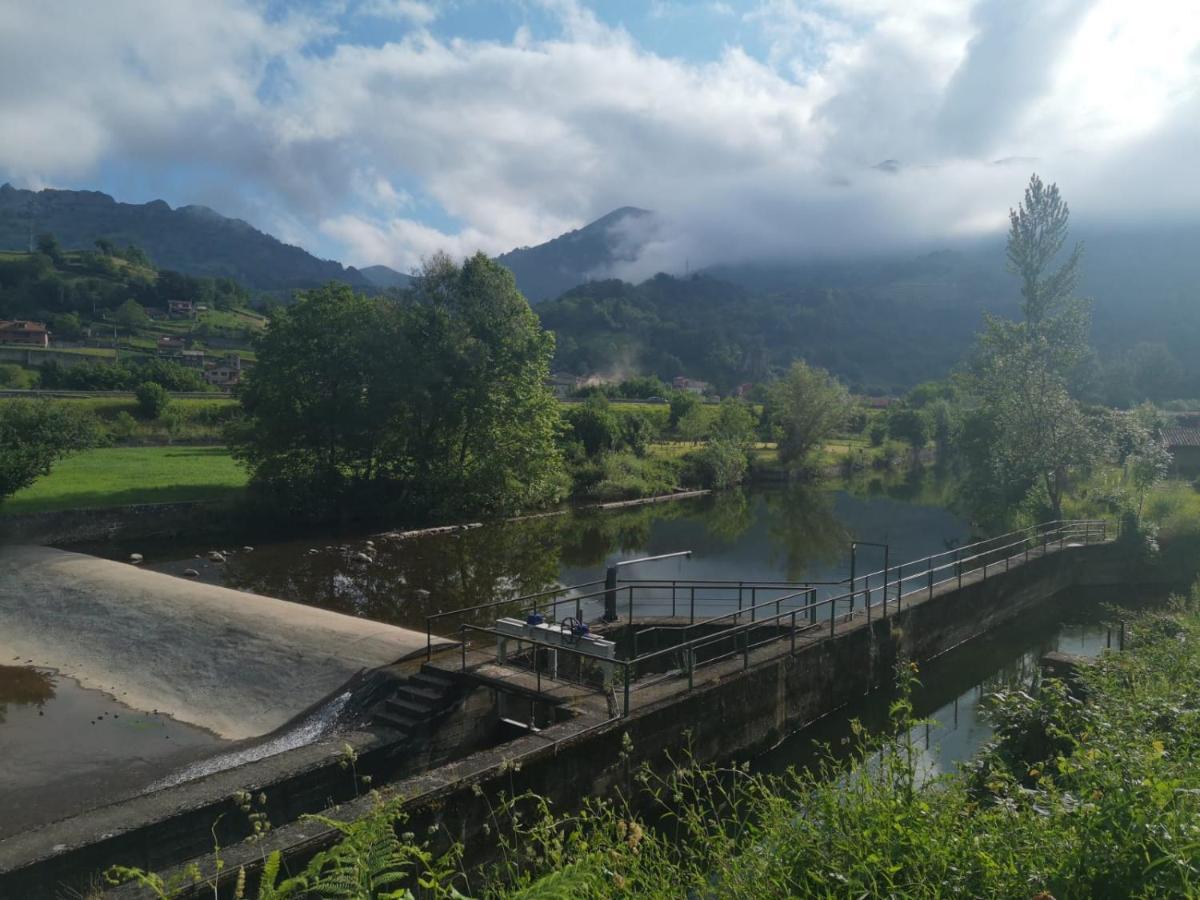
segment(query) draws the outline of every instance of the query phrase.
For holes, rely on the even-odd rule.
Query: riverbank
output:
[[[365,849],[395,828],[396,859],[430,853],[422,872],[438,885],[430,895],[449,896],[452,888],[476,897],[505,898],[533,896],[672,897],[683,895],[830,897],[847,896],[944,897],[1194,896],[1200,797],[1200,718],[1194,714],[1194,686],[1200,679],[1200,598],[1194,590],[1188,603],[1167,612],[1128,614],[1125,652],[1110,652],[1078,668],[1071,685],[1044,681],[1038,691],[1004,688],[994,691],[989,710],[998,737],[973,764],[954,774],[933,777],[921,768],[920,723],[911,700],[920,672],[908,663],[897,667],[898,694],[885,729],[875,735],[853,727],[849,756],[828,752],[810,768],[781,775],[751,775],[741,766],[718,769],[696,764],[685,749],[662,774],[627,766],[622,781],[625,801],[591,801],[582,814],[562,815],[536,795],[500,797],[482,809],[493,851],[486,871],[464,872],[436,828],[428,833],[405,820],[402,801],[376,802],[375,811],[343,829],[344,853]],[[641,749],[625,735],[622,756],[634,759]],[[316,864],[305,874],[319,886],[322,870]],[[366,801],[350,805],[367,812]]]

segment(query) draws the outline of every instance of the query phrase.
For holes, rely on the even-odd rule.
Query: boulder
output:
[[[219,551],[213,550],[207,554],[208,561],[215,563],[224,563],[226,559],[225,555]]]
[[[186,577],[190,577],[193,578],[198,577],[199,573],[196,569],[190,568],[184,570],[182,574]]]
[[[138,553],[131,553],[129,557],[129,562],[135,565],[140,564],[144,558],[142,554]]]

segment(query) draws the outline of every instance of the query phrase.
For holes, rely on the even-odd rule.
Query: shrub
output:
[[[701,449],[688,454],[684,459],[685,464],[684,477],[687,483],[709,488],[722,489],[737,485],[745,481],[749,468],[747,454],[741,445],[732,441],[714,440]]]
[[[139,412],[145,419],[159,419],[166,410],[170,402],[170,398],[166,389],[156,382],[144,382],[137,387],[135,393]]]

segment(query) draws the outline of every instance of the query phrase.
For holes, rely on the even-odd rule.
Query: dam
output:
[[[807,583],[622,579],[619,566],[602,581],[553,589],[533,596],[430,614],[425,632],[373,633],[302,646],[317,659],[332,647],[347,647],[348,657],[295,702],[310,700],[355,666],[367,668],[379,643],[388,646],[374,672],[387,674],[345,744],[357,750],[359,771],[404,797],[413,823],[428,823],[470,847],[478,842],[482,806],[500,791],[530,789],[565,805],[573,795],[606,793],[628,776],[623,742],[632,740],[636,759],[655,763],[685,748],[701,761],[728,759],[772,746],[789,733],[885,683],[897,658],[929,659],[1037,608],[1066,588],[1100,577],[1114,552],[1106,523],[1081,521],[1048,524],[918,559],[892,562],[885,547],[855,547],[862,556],[885,554],[879,568],[862,567],[841,583]],[[69,884],[116,861],[160,870],[194,857],[203,868],[212,821],[235,788],[263,790],[273,804],[271,841],[295,864],[335,837],[309,822],[285,823],[322,802],[342,800],[337,816],[350,819],[369,807],[343,784],[335,789],[339,748],[316,743],[148,793],[0,843],[0,881],[35,892],[50,879]],[[224,841],[226,864],[252,863],[262,850],[243,851],[232,832]],[[233,687],[264,726],[274,722],[252,700],[263,686],[251,675],[252,687]],[[277,665],[293,660],[280,648]],[[286,676],[271,688],[287,692]]]

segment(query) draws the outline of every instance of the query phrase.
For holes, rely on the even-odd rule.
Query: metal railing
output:
[[[741,655],[744,669],[749,667],[751,651],[769,644],[788,641],[794,653],[798,638],[808,638],[828,625],[828,638],[836,637],[837,627],[863,614],[868,624],[877,615],[885,618],[923,595],[931,599],[939,587],[950,583],[958,587],[977,575],[982,582],[1001,565],[1007,572],[1015,561],[1026,562],[1032,553],[1046,554],[1074,545],[1108,541],[1108,522],[1101,520],[1061,520],[1039,524],[837,582],[728,581],[640,580],[625,583],[618,589],[627,592],[629,623],[634,619],[635,591],[640,588],[681,588],[689,594],[689,622],[654,625],[633,634],[626,657],[608,661],[564,645],[541,642],[530,636],[518,638],[488,627],[465,623],[460,625],[462,664],[466,669],[468,637],[471,632],[515,640],[534,649],[534,670],[540,692],[542,676],[538,650],[562,652],[618,668],[624,693],[623,714],[628,714],[631,687],[642,674],[675,660],[681,664],[668,671],[686,676],[691,690],[696,670]],[[720,615],[695,620],[695,588],[738,590],[739,607]],[[593,582],[439,614],[429,620],[526,601],[536,602],[548,596],[599,583]],[[678,634],[682,639],[668,647],[638,653],[637,640],[657,631]],[[599,590],[541,604],[552,610],[562,603],[575,603],[578,619],[585,600],[604,597],[610,590]],[[745,606],[740,602],[748,589],[755,599],[759,590],[785,592]],[[846,586],[850,589],[819,599],[819,586]]]

